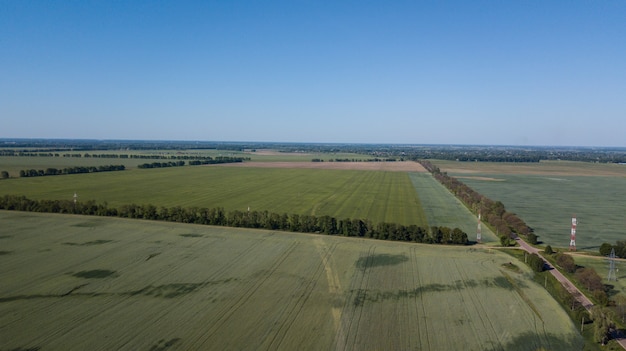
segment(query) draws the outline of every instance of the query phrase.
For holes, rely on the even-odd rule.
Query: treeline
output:
[[[506,211],[503,203],[499,201],[494,201],[480,194],[455,178],[450,176],[445,172],[441,172],[441,170],[430,162],[421,160],[420,162],[436,179],[465,204],[468,208],[477,213],[481,214],[483,220],[492,227],[501,238],[508,246],[508,239],[513,237],[513,233],[526,236],[531,243],[536,243],[537,237],[533,232],[532,228],[528,227],[516,214]]]
[[[139,164],[137,167],[141,169],[150,168],[157,168],[178,167],[183,166],[185,165],[185,161],[177,161],[175,162],[158,162]]]
[[[612,250],[616,251],[615,252],[615,256],[619,258],[626,258],[626,240],[619,240],[621,241],[617,241],[615,245],[611,245],[610,243],[604,243],[600,246],[599,250],[600,254],[604,256],[608,256],[610,255]]]
[[[217,164],[232,163],[236,163],[243,162],[245,158],[237,157],[218,157],[214,158],[206,157],[200,160],[192,160],[187,163],[191,166],[202,165]],[[138,165],[138,167],[143,169],[148,168],[156,168],[177,167],[184,166],[186,161],[171,161],[169,162],[160,162],[146,163]]]
[[[336,235],[433,244],[450,244],[463,245],[468,244],[468,235],[458,228],[438,227],[427,228],[414,225],[404,225],[393,223],[379,223],[375,225],[368,220],[356,219],[339,219],[329,216],[321,216],[290,214],[281,214],[264,211],[226,211],[222,208],[200,208],[196,207],[184,208],[179,206],[171,207],[157,207],[153,205],[138,205],[134,204],[124,205],[116,208],[110,207],[106,204],[99,204],[92,200],[75,203],[70,200],[37,200],[29,199],[23,196],[7,195],[0,198],[0,209],[23,211],[78,214],[142,219],[221,226],[253,228],[308,233],[317,233],[331,235]]]
[[[245,160],[250,160],[250,158],[234,157],[219,156],[214,158],[208,157],[207,157],[201,160],[195,160],[189,161],[189,165],[204,165],[212,164],[235,163],[239,163],[244,161]]]
[[[32,157],[54,157],[77,158],[96,158],[119,159],[142,159],[165,160],[189,160],[202,161],[231,160],[227,162],[233,162],[232,160],[242,160],[235,162],[240,162],[251,159],[248,157],[230,157],[220,156],[213,158],[209,156],[187,155],[150,155],[114,153],[99,154],[79,153],[63,153],[63,154],[47,152],[29,152],[9,150],[0,150],[0,156]],[[212,162],[216,164],[220,162]]]
[[[54,168],[48,168],[44,170],[38,170],[34,169],[22,170],[18,173],[20,177],[33,177],[44,176],[61,175],[70,174],[91,173],[104,172],[117,171],[121,171],[125,170],[125,165],[103,165],[97,167],[93,166],[89,167],[79,166],[60,169]],[[4,178],[4,171],[3,176]],[[8,179],[8,172],[7,177]]]

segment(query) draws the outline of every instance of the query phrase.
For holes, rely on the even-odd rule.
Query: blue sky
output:
[[[0,1],[0,138],[68,138],[370,143],[626,146],[626,1],[614,1],[244,1]]]

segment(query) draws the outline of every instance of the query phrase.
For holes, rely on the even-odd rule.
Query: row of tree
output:
[[[93,166],[87,167],[83,166],[69,167],[61,169],[53,168],[48,168],[44,170],[38,170],[34,169],[22,170],[18,173],[20,177],[35,177],[42,176],[61,175],[70,174],[91,173],[104,172],[117,171],[121,171],[125,170],[125,165],[102,165],[100,166]],[[8,179],[8,171],[6,174]],[[3,177],[5,175],[3,171]]]
[[[234,163],[239,163],[244,161],[245,160],[250,160],[250,158],[235,157],[219,156],[214,158],[208,157],[201,159],[193,160],[189,161],[189,165],[204,165],[213,164]]]
[[[482,195],[457,179],[448,175],[430,162],[422,160],[420,162],[433,176],[470,209],[481,214],[483,220],[493,228],[499,236],[506,238],[512,237],[513,233],[526,236],[531,235],[531,241],[536,242],[537,238],[532,229],[525,224],[516,214],[506,211],[503,203],[499,201],[494,201]]]
[[[239,163],[244,161],[244,158],[236,157],[215,157],[217,158],[206,157],[206,158],[187,161],[190,166],[203,165],[215,164],[232,163]],[[148,168],[156,168],[177,167],[185,165],[185,161],[171,161],[169,162],[159,162],[147,163],[138,165],[138,167],[143,169]]]
[[[139,164],[137,167],[141,169],[152,168],[157,168],[178,167],[183,166],[185,165],[185,161],[171,161],[169,162],[158,162]]]
[[[422,243],[468,245],[468,235],[458,228],[438,227],[427,228],[414,225],[404,225],[393,223],[384,223],[372,224],[369,220],[357,219],[339,219],[329,216],[321,216],[290,214],[281,214],[264,211],[226,211],[222,208],[210,208],[157,207],[153,205],[142,205],[130,204],[121,206],[117,208],[109,207],[106,203],[99,204],[92,200],[75,203],[70,200],[37,200],[29,199],[23,196],[7,195],[0,197],[0,209],[24,211],[79,214],[156,220],[222,226],[254,228],[309,233],[320,233],[327,234]]]

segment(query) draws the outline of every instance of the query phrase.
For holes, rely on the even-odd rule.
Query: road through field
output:
[[[580,302],[585,309],[590,312],[592,307],[594,306],[590,299],[584,294],[566,277],[557,269],[550,264],[541,254],[540,250],[530,245],[518,236],[515,239],[522,249],[531,254],[536,254],[544,260],[544,263],[547,267],[549,271],[565,288],[576,300]],[[617,342],[626,350],[626,336],[621,335],[616,338]]]

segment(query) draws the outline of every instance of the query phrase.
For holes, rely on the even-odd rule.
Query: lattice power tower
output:
[[[609,264],[609,271],[607,279],[609,281],[617,281],[616,270],[617,272],[615,261],[616,257],[614,248],[612,248],[610,254],[608,258]]]
[[[575,241],[576,235],[576,231],[577,221],[576,216],[573,216],[572,219],[571,231],[570,238],[570,251],[576,251],[576,239]]]
[[[479,212],[478,219],[477,228],[477,232],[476,236],[478,244],[479,243],[481,243],[481,215]]]

